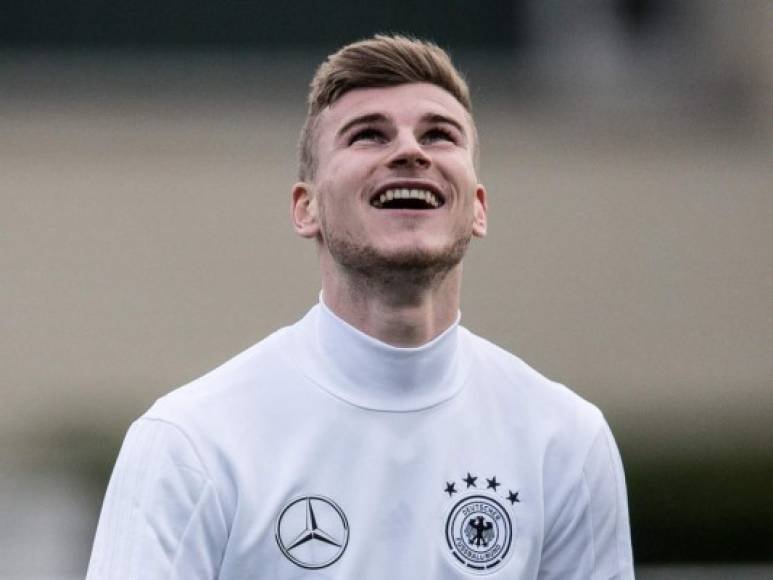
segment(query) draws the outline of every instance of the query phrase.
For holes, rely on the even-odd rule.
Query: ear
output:
[[[475,194],[473,216],[473,236],[481,238],[487,234],[487,196],[486,191],[483,185],[479,184],[476,187]]]
[[[317,198],[311,184],[304,182],[297,182],[292,189],[291,216],[295,231],[301,236],[307,238],[314,238],[318,236],[320,230],[319,226]]]

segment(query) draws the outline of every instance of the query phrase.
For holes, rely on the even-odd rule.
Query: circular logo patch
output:
[[[286,503],[280,511],[276,521],[275,536],[280,550],[294,564],[307,569],[320,569],[331,565],[341,557],[348,544],[349,530],[347,518],[341,508],[332,500],[322,496],[312,495],[295,498]]]
[[[453,557],[467,569],[479,573],[490,573],[504,561],[510,550],[513,535],[512,522],[507,510],[495,499],[484,495],[470,495],[460,499],[451,509],[446,522],[446,541]]]

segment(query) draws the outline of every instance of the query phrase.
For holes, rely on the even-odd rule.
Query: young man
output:
[[[444,580],[488,575],[503,579],[631,579],[633,572],[623,473],[617,449],[603,417],[595,407],[459,325],[461,261],[471,238],[486,234],[486,190],[477,181],[474,161],[477,145],[468,89],[444,52],[432,44],[399,37],[377,37],[342,48],[319,68],[311,86],[309,115],[301,137],[301,181],[292,189],[292,216],[296,232],[317,242],[322,274],[321,300],[299,323],[279,331],[202,378],[162,398],[130,428],[108,488],[89,569],[88,579],[282,580],[307,578]]]

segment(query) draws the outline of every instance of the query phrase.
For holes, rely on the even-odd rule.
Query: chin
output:
[[[433,277],[451,270],[460,263],[470,242],[470,237],[462,237],[442,246],[419,245],[402,245],[398,247],[382,247],[356,244],[350,240],[328,239],[328,249],[333,259],[346,269],[369,278],[389,278],[400,273],[424,274]]]

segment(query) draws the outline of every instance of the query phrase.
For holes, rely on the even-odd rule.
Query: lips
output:
[[[395,184],[380,188],[371,198],[370,204],[377,209],[399,209],[430,210],[437,209],[445,204],[445,200],[442,194],[433,186],[422,184]]]

